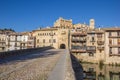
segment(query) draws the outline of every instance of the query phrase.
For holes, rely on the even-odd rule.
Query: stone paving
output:
[[[62,55],[56,65],[53,70],[49,76],[47,80],[65,80],[65,76],[66,64],[66,56],[68,51],[66,50],[65,49]]]
[[[9,61],[9,60],[4,61],[3,59],[4,63],[1,63],[0,66],[0,80],[46,80],[48,76],[52,70],[53,68],[56,64],[62,54],[61,55],[61,50],[57,50],[51,49],[53,50],[49,50],[42,52],[38,52],[30,55],[20,56],[19,58],[19,55],[16,59],[10,58],[14,60]]]

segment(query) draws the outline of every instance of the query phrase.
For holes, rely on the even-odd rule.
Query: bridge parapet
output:
[[[74,73],[71,60],[71,56],[69,51],[68,51],[67,56],[66,60],[67,58],[66,65],[67,63],[66,68],[66,70],[65,73],[66,71],[65,80],[76,80],[75,75],[75,71]]]
[[[0,59],[8,57],[13,56],[21,55],[26,53],[38,51],[40,50],[41,51],[51,49],[54,47],[48,46],[46,47],[41,47],[37,48],[23,49],[10,51],[0,52]]]
[[[49,75],[47,80],[76,80],[75,77],[74,71],[73,71],[71,59],[70,55],[69,50],[63,50],[62,54],[56,65],[52,71],[50,75]]]

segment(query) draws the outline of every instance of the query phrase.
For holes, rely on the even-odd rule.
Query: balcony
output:
[[[102,39],[102,36],[97,36],[98,39]]]
[[[3,40],[0,40],[0,43],[5,43],[7,41]]]
[[[120,38],[120,35],[109,35],[109,38]]]
[[[120,54],[109,54],[109,56],[120,56]]]
[[[72,42],[79,42],[79,39],[72,39]]]
[[[85,32],[76,32],[72,33],[72,36],[87,36],[87,33]]]
[[[82,46],[82,44],[73,44],[72,42],[71,46]]]
[[[86,42],[86,38],[74,38],[73,37],[72,42]]]
[[[85,49],[86,51],[86,46],[71,46],[73,50],[74,49]]]
[[[21,45],[14,45],[14,47],[21,47]]]
[[[83,49],[81,49],[75,50],[77,49],[72,49],[71,52],[74,53],[85,53],[87,51]]]
[[[104,50],[104,46],[98,46],[97,49],[102,50]]]
[[[0,44],[0,47],[6,47],[6,44]]]
[[[8,42],[22,42],[19,40],[14,40],[16,39],[10,40],[9,38]]]
[[[91,40],[90,42],[95,42],[95,40]]]
[[[120,47],[120,44],[109,44],[109,47]]]
[[[94,46],[87,46],[87,52],[96,52],[96,47]]]
[[[99,45],[104,45],[104,41],[100,40],[98,40],[97,43]]]
[[[71,46],[86,46],[86,43],[71,43]]]
[[[81,43],[82,42],[86,42],[86,38],[80,38]]]

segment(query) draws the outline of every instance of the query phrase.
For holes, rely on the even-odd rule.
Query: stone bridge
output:
[[[20,50],[5,52],[1,52],[0,55],[0,80],[83,80],[83,72],[82,67],[77,60],[72,54],[70,54],[69,50],[63,49],[54,49],[51,47],[43,47],[45,48],[28,49],[24,50]]]

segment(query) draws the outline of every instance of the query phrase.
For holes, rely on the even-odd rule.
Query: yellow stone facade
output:
[[[68,20],[64,19],[61,17],[57,20],[56,21],[54,24],[54,27],[59,28],[64,28],[62,29],[68,28],[69,29],[73,27],[72,23],[72,19]]]
[[[0,52],[5,51],[6,45],[6,34],[5,34],[1,32],[0,33]]]
[[[64,29],[50,28],[46,28],[44,29],[34,30],[33,32],[33,36],[35,36],[36,40],[36,47],[53,46],[51,47],[53,47],[57,49],[60,48],[64,48],[68,49],[68,32],[69,30],[68,29]]]
[[[95,28],[95,21],[94,19],[90,19],[90,21],[89,25],[85,24],[86,23],[82,24],[78,23],[79,24],[74,24],[73,25],[72,20],[67,20],[60,17],[54,24],[55,25],[51,28],[47,28],[36,30],[33,31],[33,33],[36,38],[36,47],[51,46],[52,46],[57,49],[60,48],[70,49],[71,53],[75,55],[80,61],[87,62],[100,63],[98,62],[103,61],[105,64],[120,63],[120,60],[118,52],[119,51],[119,47],[118,43],[119,38],[118,37],[113,40],[116,45],[115,44],[113,49],[111,50],[117,54],[110,54],[109,52],[110,47],[108,46],[109,44],[109,39],[111,39],[108,35],[108,31],[105,29]],[[116,31],[120,33],[119,28],[117,29],[111,29],[113,30],[112,35],[117,35]],[[107,28],[108,30],[111,28]]]

